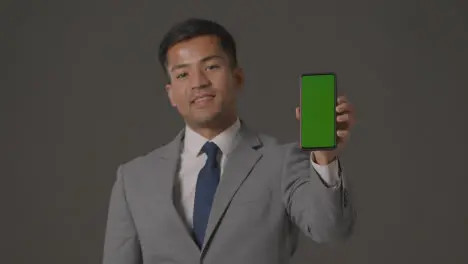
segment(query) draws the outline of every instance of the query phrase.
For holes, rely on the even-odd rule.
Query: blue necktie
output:
[[[193,230],[196,242],[201,249],[204,241],[205,232],[209,217],[214,197],[220,178],[220,167],[217,160],[217,156],[219,149],[215,143],[211,142],[207,142],[202,148],[202,150],[207,156],[207,160],[204,166],[199,173],[196,186],[193,219]]]

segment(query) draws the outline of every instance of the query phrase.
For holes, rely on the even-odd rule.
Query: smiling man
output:
[[[111,194],[105,239],[103,264],[161,264],[166,263],[189,264],[197,263],[214,264],[287,264],[296,247],[299,231],[319,243],[328,243],[346,240],[351,234],[355,223],[356,213],[351,199],[348,180],[342,171],[338,154],[347,140],[354,118],[350,103],[343,97],[338,98],[337,115],[339,147],[334,150],[309,152],[301,150],[298,143],[278,144],[276,138],[253,131],[237,114],[236,101],[244,83],[244,74],[236,59],[236,46],[233,38],[220,24],[202,19],[189,19],[172,27],[160,43],[159,59],[168,77],[168,83],[165,87],[170,101],[185,121],[186,125],[168,144],[119,166],[115,183]],[[300,109],[296,108],[296,118],[299,119]]]

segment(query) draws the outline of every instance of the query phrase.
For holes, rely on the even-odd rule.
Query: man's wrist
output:
[[[326,151],[316,151],[312,152],[312,159],[316,164],[323,165],[328,165],[334,161],[335,161],[337,157],[336,154],[335,155],[333,151],[328,152]]]

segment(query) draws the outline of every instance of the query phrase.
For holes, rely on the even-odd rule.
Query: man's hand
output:
[[[328,164],[335,160],[346,142],[349,140],[350,129],[354,125],[355,121],[354,112],[352,105],[348,102],[345,96],[340,96],[337,101],[337,105],[336,109],[337,115],[337,141],[338,145],[336,149],[332,150],[328,150],[316,151],[313,152],[314,160],[317,164],[324,165]],[[300,109],[298,106],[296,109],[296,119],[300,121]]]

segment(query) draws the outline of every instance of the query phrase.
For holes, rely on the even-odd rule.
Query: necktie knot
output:
[[[207,142],[203,145],[202,150],[205,154],[206,153],[208,160],[208,161],[212,162],[216,161],[217,155],[219,151],[219,148],[215,143],[211,142]]]

